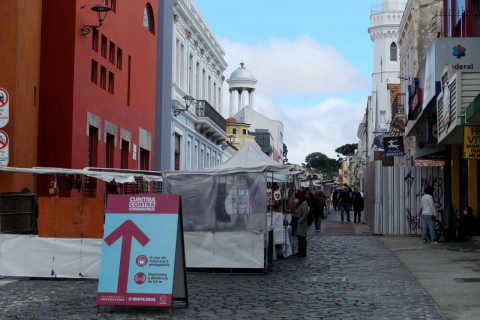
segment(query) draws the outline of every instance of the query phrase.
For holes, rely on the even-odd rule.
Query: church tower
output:
[[[372,6],[370,19],[372,23],[368,30],[374,45],[374,66],[372,74],[372,87],[374,88],[379,82],[395,84],[401,83],[398,77],[400,68],[399,57],[399,50],[397,42],[398,36],[398,30],[405,7],[405,1],[401,0],[383,0],[382,4]]]

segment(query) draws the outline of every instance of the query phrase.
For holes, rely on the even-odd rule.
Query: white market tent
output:
[[[163,194],[180,194],[182,198],[186,255],[187,268],[231,268],[262,269],[266,268],[265,257],[265,239],[267,235],[267,219],[266,190],[267,181],[272,181],[272,174],[274,182],[287,182],[292,181],[294,175],[304,173],[291,165],[282,165],[270,158],[251,142],[247,142],[234,156],[224,163],[214,167],[199,171],[172,171],[164,172],[163,187]],[[244,205],[240,210],[235,207]],[[243,203],[236,203],[237,199]]]

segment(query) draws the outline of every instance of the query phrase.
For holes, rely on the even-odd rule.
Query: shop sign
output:
[[[416,160],[435,160],[440,161],[444,160],[445,146],[434,143],[429,142],[425,136],[416,136],[416,140],[415,157]]]
[[[464,154],[463,159],[473,159],[480,160],[480,126],[464,126],[464,141],[463,148]]]
[[[390,137],[390,135],[386,134],[381,134],[374,138],[374,145],[381,149],[384,149],[384,145],[383,142],[385,137]]]
[[[397,137],[385,137],[383,141],[385,153],[385,157],[389,157],[404,156],[404,148],[403,139],[402,135]]]
[[[4,89],[0,87],[0,128],[4,127],[8,124],[9,120],[9,96],[8,92]]]
[[[422,90],[419,88],[417,88],[414,95],[413,96],[411,102],[411,109],[414,114],[418,108],[419,107],[421,106],[423,101],[422,98]]]
[[[9,162],[9,138],[6,132],[0,130],[0,167],[7,167]]]
[[[98,291],[96,305],[171,307],[172,299],[179,299],[187,301],[186,272],[184,251],[183,230],[180,196],[176,195],[149,195],[143,196],[121,195],[109,195],[107,204]]]

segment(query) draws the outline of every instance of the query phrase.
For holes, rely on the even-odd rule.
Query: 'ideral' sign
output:
[[[465,159],[480,159],[480,126],[464,126],[464,139],[463,150]]]
[[[107,205],[99,284],[97,298],[97,305],[171,307],[173,297],[187,301],[187,295],[182,222],[181,213],[180,196],[170,195],[147,195],[143,196],[121,195],[109,195]],[[176,296],[173,295],[175,282]]]

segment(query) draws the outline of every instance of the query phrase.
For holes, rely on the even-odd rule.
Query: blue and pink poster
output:
[[[181,270],[185,270],[180,198],[178,195],[110,195],[107,204],[99,284],[97,298],[97,305],[172,307],[174,276],[178,277],[184,281],[176,281],[176,284],[184,284],[184,295],[186,300],[186,273],[175,275],[175,263],[184,264]]]

